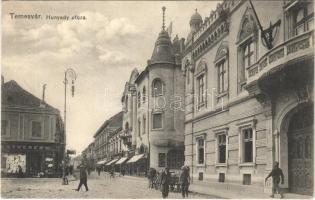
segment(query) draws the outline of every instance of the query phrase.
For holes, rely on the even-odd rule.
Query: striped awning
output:
[[[122,164],[129,158],[127,157],[123,157],[119,159],[115,164]]]
[[[99,161],[95,164],[100,165],[107,163],[106,162],[106,160],[102,160],[100,161]]]
[[[136,155],[131,158],[127,163],[133,163],[138,161],[139,160],[144,157],[144,154],[138,154],[140,155]]]
[[[113,160],[107,163],[106,166],[108,166],[115,163],[115,162],[119,160],[117,159],[113,159]]]

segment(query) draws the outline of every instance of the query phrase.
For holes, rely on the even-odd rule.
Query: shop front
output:
[[[39,143],[41,144],[19,143],[9,143],[7,142],[2,144],[1,165],[1,173],[2,177],[59,177],[61,173],[60,166],[63,154],[62,147],[58,145],[52,144],[47,144]]]

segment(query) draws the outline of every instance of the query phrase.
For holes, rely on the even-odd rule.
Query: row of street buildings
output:
[[[90,158],[95,160],[95,164],[117,170],[125,169],[128,174],[145,175],[150,166],[159,170],[167,167],[175,171],[185,164],[189,166],[193,183],[228,189],[247,190],[258,192],[270,191],[272,186],[271,180],[264,184],[264,179],[271,170],[275,161],[279,162],[285,176],[285,187],[289,192],[313,195],[314,173],[313,165],[314,157],[313,111],[314,47],[314,5],[312,1],[293,0],[271,1],[224,0],[203,19],[196,9],[189,22],[190,32],[186,39],[176,37],[172,40],[165,28],[163,7],[163,25],[155,44],[152,55],[143,71],[133,70],[125,85],[121,100],[123,110],[104,122],[94,136],[94,141],[84,151]]]

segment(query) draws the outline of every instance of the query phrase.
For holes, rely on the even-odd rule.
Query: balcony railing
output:
[[[292,38],[277,46],[272,49],[263,56],[254,64],[247,68],[247,85],[253,82],[258,80],[261,76],[263,74],[282,64],[284,64],[288,62],[305,56],[306,55],[312,55],[314,51],[314,29]]]

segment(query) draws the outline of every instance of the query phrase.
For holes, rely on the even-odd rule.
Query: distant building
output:
[[[197,10],[192,16],[190,22],[191,29],[185,44],[185,50],[182,60],[183,71],[185,71],[185,94],[186,98],[185,119],[185,162],[191,169],[191,176],[195,184],[201,183],[210,187],[232,188],[257,192],[270,191],[272,184],[271,180],[264,186],[264,179],[271,170],[275,161],[279,162],[285,176],[285,188],[292,192],[307,194],[313,194],[314,174],[313,170],[314,154],[313,114],[314,44],[314,5],[312,1],[253,1],[253,8],[249,1],[225,0],[203,20]],[[260,28],[260,23],[264,27],[264,32]]]
[[[28,177],[41,176],[58,176],[60,172],[60,165],[65,153],[65,139],[63,123],[59,111],[40,99],[25,90],[14,81],[10,81],[2,84],[1,93],[2,93],[1,118],[1,171],[3,176],[14,176],[18,171],[18,166],[21,166],[24,176]]]
[[[123,112],[120,112],[104,122],[100,128],[97,131],[94,136],[95,140],[94,141],[95,156],[97,165],[103,166],[106,164],[107,168],[105,169],[107,170],[111,169],[114,165],[116,161],[123,157],[128,157],[129,150],[128,146],[120,136],[123,135],[122,126],[122,122]]]
[[[172,169],[179,169],[184,163],[184,78],[181,69],[181,63],[180,56],[183,45],[183,40],[179,40],[177,35],[172,42],[170,37],[163,24],[163,27],[157,39],[151,58],[148,62],[145,70],[139,74],[136,69],[132,71],[129,81],[126,84],[122,99],[124,113],[123,122],[123,130],[127,137],[131,138],[132,148],[135,155],[127,162],[131,164],[134,171],[139,174],[145,174],[150,166],[159,170],[168,167]]]

